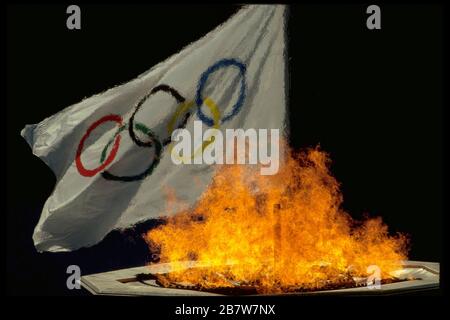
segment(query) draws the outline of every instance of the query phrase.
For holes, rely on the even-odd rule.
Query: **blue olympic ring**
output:
[[[202,120],[202,122],[209,126],[213,126],[214,122],[211,118],[206,115],[201,111],[201,107],[203,102],[202,92],[210,75],[219,69],[225,67],[234,66],[238,68],[240,73],[241,79],[241,83],[239,95],[237,100],[235,104],[233,105],[232,110],[228,115],[224,115],[223,119],[220,121],[223,123],[229,120],[237,114],[244,103],[246,91],[246,79],[245,81],[246,66],[241,62],[235,59],[222,59],[217,62],[213,65],[208,68],[201,76],[199,80],[196,95],[195,101],[198,107],[197,112],[198,117]]]

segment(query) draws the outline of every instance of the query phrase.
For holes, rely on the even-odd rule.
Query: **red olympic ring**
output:
[[[80,141],[77,149],[76,158],[76,165],[79,172],[82,176],[89,177],[93,176],[107,167],[114,159],[117,153],[119,147],[121,135],[117,135],[110,153],[104,162],[98,167],[94,169],[86,169],[81,161],[81,155],[84,145],[85,140],[89,137],[90,133],[98,126],[105,122],[112,121],[118,123],[119,127],[122,126],[122,117],[119,115],[110,114],[103,117],[95,122],[89,127],[84,135]]]

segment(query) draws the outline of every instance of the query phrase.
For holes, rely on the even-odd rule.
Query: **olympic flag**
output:
[[[127,228],[149,219],[176,213],[180,208],[177,204],[188,206],[194,204],[210,182],[215,166],[203,164],[175,164],[171,159],[171,133],[178,128],[193,130],[195,120],[201,120],[205,128],[246,128],[278,129],[283,133],[285,122],[285,5],[253,5],[244,7],[227,21],[205,36],[131,81],[81,101],[34,125],[26,125],[21,134],[30,145],[34,154],[42,159],[55,173],[57,180],[55,189],[44,205],[40,219],[34,231],[33,240],[38,251],[68,251],[96,244],[112,230]],[[174,192],[177,202],[167,206],[167,193]]]

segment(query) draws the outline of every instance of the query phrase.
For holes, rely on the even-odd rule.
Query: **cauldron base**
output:
[[[167,273],[170,269],[170,265],[166,263],[160,263],[146,266],[124,269],[102,273],[82,276],[81,281],[82,286],[91,293],[95,295],[150,296],[220,296],[221,294],[195,290],[167,288],[158,285],[155,280],[144,280],[138,275],[147,274],[156,274]],[[404,261],[404,268],[394,273],[395,276],[400,279],[415,279],[385,284],[381,285],[380,289],[371,289],[365,286],[351,288],[305,292],[281,293],[273,295],[370,295],[403,294],[419,291],[439,289],[439,276],[440,268],[439,263],[416,261]],[[187,262],[182,264],[182,268],[188,268],[196,266],[194,262]]]

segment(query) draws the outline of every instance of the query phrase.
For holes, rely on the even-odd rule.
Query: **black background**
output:
[[[289,103],[292,147],[299,148],[320,145],[333,158],[332,171],[342,184],[345,208],[357,219],[365,214],[382,216],[393,232],[401,231],[410,234],[412,241],[411,260],[442,261],[443,211],[443,73],[443,19],[441,6],[382,6],[382,29],[371,31],[366,28],[366,5],[291,5],[289,19]],[[69,253],[36,253],[32,241],[32,232],[39,218],[42,207],[54,187],[55,179],[49,168],[34,155],[19,132],[27,124],[35,123],[86,97],[132,79],[206,33],[224,21],[240,7],[236,6],[179,5],[165,6],[82,5],[82,30],[72,32],[66,28],[66,6],[13,5],[7,11],[7,293],[12,294],[83,294],[79,291],[66,289],[66,267],[71,264],[78,264],[84,274],[140,265],[151,259],[150,254],[139,235],[157,222],[153,221],[122,233],[112,232],[99,245]]]

